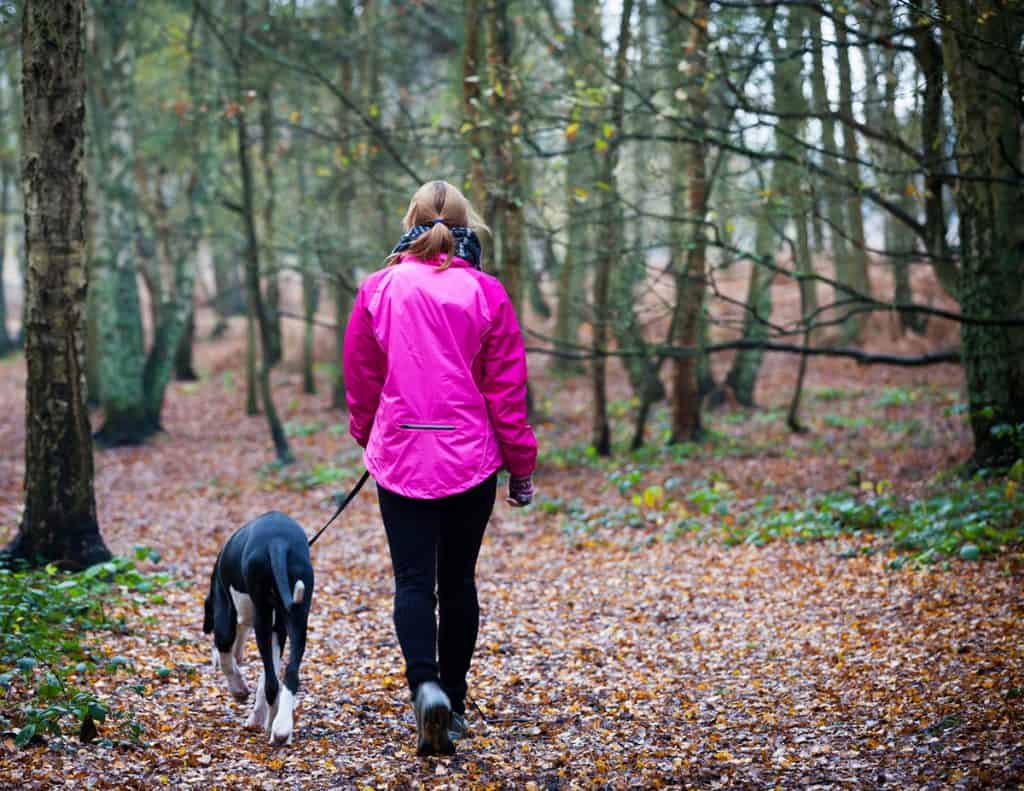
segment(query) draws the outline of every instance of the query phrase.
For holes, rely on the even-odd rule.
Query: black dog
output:
[[[245,727],[267,730],[272,744],[291,743],[293,727],[293,712],[298,685],[298,670],[305,648],[307,625],[314,580],[307,537],[299,524],[280,512],[269,512],[243,526],[228,541],[220,553],[211,576],[210,591],[205,601],[203,633],[214,633],[214,667],[219,666],[227,678],[230,692],[238,700],[246,700],[248,688],[238,666],[250,628],[254,631],[264,671],[258,682],[255,705]],[[286,638],[291,640],[291,650],[282,688],[277,679]]]

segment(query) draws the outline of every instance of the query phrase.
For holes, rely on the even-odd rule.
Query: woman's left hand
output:
[[[506,499],[506,503],[513,507],[523,507],[531,504],[535,494],[535,490],[531,476],[509,476],[508,495]]]

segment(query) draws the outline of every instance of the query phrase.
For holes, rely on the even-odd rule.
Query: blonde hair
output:
[[[386,265],[397,263],[406,255],[426,261],[432,260],[444,253],[447,257],[437,268],[446,269],[450,265],[455,247],[455,240],[450,227],[461,226],[469,227],[475,231],[490,231],[462,193],[454,186],[446,181],[436,180],[422,185],[413,196],[403,222],[406,232],[415,226],[434,223],[432,227],[414,240],[407,250],[390,255],[385,261]]]

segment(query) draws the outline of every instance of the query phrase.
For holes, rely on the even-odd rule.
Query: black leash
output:
[[[369,478],[369,472],[365,471],[359,480],[339,506],[333,515],[308,542],[308,546],[312,546],[320,536],[342,512],[356,496]]]

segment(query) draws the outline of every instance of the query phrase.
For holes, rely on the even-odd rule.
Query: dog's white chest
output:
[[[229,591],[237,613],[237,622],[242,625],[251,626],[253,622],[253,606],[251,598],[248,594],[242,593],[229,586]]]

